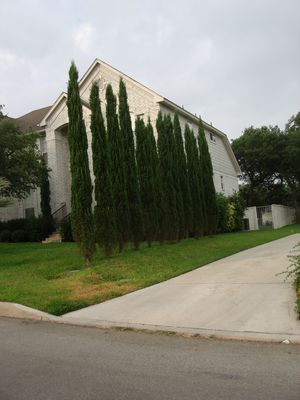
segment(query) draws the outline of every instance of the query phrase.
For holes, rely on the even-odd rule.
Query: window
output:
[[[224,184],[224,180],[223,176],[220,176],[221,189],[223,193],[225,190]]]
[[[31,208],[25,208],[25,218],[28,219],[26,218],[31,218],[35,217],[34,209],[33,207]]]
[[[48,157],[47,152],[45,152],[42,154],[43,160],[44,160],[47,165],[48,163]]]
[[[215,143],[216,141],[215,135],[211,132],[210,133],[210,140]]]

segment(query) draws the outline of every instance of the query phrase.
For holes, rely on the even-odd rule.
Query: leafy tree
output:
[[[111,255],[116,242],[116,233],[115,214],[112,188],[111,175],[110,154],[108,150],[107,140],[105,127],[101,109],[99,94],[99,86],[95,81],[92,85],[90,96],[91,118],[91,123],[90,127],[92,135],[93,168],[95,179],[94,188],[95,198],[96,204],[94,210],[94,218],[96,241],[99,245],[103,247],[106,256]]]
[[[213,179],[213,169],[210,154],[209,152],[204,129],[201,118],[199,122],[198,137],[198,142],[200,162],[200,174],[202,174],[203,190],[204,217],[205,223],[205,229],[207,234],[212,234],[216,232],[217,226],[217,212],[216,193],[214,184]]]
[[[178,191],[180,207],[179,207],[178,212],[182,213],[180,218],[181,228],[181,233],[183,237],[187,237],[190,231],[192,231],[193,225],[193,215],[192,202],[187,169],[186,157],[184,147],[181,128],[178,115],[175,114],[173,123],[174,127],[174,135],[176,151],[175,156]],[[182,209],[181,207],[182,202]]]
[[[143,218],[144,230],[145,235],[149,248],[156,237],[158,229],[158,207],[156,191],[157,190],[156,181],[153,151],[157,151],[153,147],[153,130],[149,121],[147,126],[145,126],[144,121],[137,117],[135,124],[136,146],[136,155],[140,188],[140,192]]]
[[[174,176],[174,147],[173,128],[171,119],[169,115],[162,116],[161,112],[159,112],[156,123],[158,135],[157,141],[159,160],[163,201],[165,208],[164,224],[165,238],[171,240],[178,240],[179,236],[179,221],[176,197],[176,186]]]
[[[199,154],[196,139],[192,130],[191,131],[187,124],[185,127],[185,147],[187,162],[187,167],[189,183],[191,193],[193,212],[193,228],[192,230],[195,237],[198,237],[202,235],[204,230],[203,199],[202,188],[201,187],[201,175],[199,178]]]
[[[40,153],[37,144],[38,135],[34,133],[25,133],[21,132],[20,128],[7,118],[0,118],[0,174],[9,184],[0,189],[0,195],[4,197],[9,197],[21,199],[27,197],[32,189],[38,188],[40,182],[40,178],[43,168]]]
[[[129,212],[130,234],[134,244],[134,248],[137,250],[143,237],[143,225],[139,190],[136,165],[135,154],[134,139],[128,103],[126,87],[124,81],[120,78],[119,87],[119,112],[120,134],[122,136],[124,143],[124,164],[126,177],[128,205],[129,205]]]
[[[109,83],[106,90],[106,109],[107,131],[107,136],[111,162],[111,173],[112,189],[114,201],[117,233],[117,239],[119,247],[119,252],[123,251],[126,242],[129,236],[129,211],[126,180],[126,173],[124,157],[124,145],[125,147],[124,137],[121,135],[118,120],[116,109],[116,99],[111,86]]]
[[[72,229],[75,241],[78,243],[86,263],[86,265],[90,265],[95,251],[95,246],[92,209],[92,187],[87,149],[88,149],[86,130],[82,112],[82,106],[79,92],[78,81],[78,71],[73,61],[69,71],[68,94],[67,102],[69,121],[68,133],[70,153],[71,187],[71,207],[72,211],[71,215]]]

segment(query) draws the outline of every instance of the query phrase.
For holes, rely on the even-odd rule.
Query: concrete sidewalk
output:
[[[268,338],[278,340],[286,338],[300,340],[300,322],[295,311],[295,292],[291,283],[284,281],[285,275],[275,275],[286,269],[289,264],[287,256],[294,245],[300,241],[300,234],[296,234],[236,254],[167,281],[100,304],[69,313],[63,316],[64,321],[97,326],[116,326],[177,331],[177,332],[204,333],[220,336]]]

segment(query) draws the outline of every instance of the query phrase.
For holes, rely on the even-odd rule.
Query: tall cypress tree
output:
[[[196,238],[203,234],[203,201],[201,189],[201,183],[199,179],[199,156],[197,144],[193,131],[192,132],[187,124],[185,127],[185,147],[187,163],[187,170],[192,202],[193,218],[193,232]]]
[[[177,173],[177,181],[178,193],[180,204],[182,201],[182,209],[178,211],[181,212],[180,227],[182,237],[186,237],[192,229],[193,214],[192,213],[192,203],[189,183],[187,173],[186,155],[185,154],[181,128],[178,115],[175,113],[174,120],[174,133],[175,143],[176,149],[175,158]]]
[[[217,210],[216,193],[214,184],[213,179],[213,171],[211,159],[205,135],[205,132],[201,118],[199,122],[198,137],[198,142],[200,162],[200,171],[202,171],[203,187],[203,194],[205,209],[205,230],[207,234],[212,234],[216,232],[217,224]]]
[[[92,209],[92,185],[89,167],[88,152],[87,154],[88,146],[85,124],[83,119],[82,108],[78,84],[78,71],[73,61],[69,71],[68,95],[67,102],[69,120],[68,135],[70,152],[71,188],[71,219],[73,235],[80,248],[86,263],[86,265],[90,265],[95,251],[95,246]]]
[[[149,248],[156,237],[158,229],[158,209],[156,190],[155,172],[153,164],[154,160],[153,153],[153,130],[149,121],[147,127],[146,127],[143,120],[137,117],[135,124],[136,146],[136,154],[140,192],[144,230],[145,235]]]
[[[139,189],[136,164],[135,153],[134,139],[127,97],[126,87],[124,81],[120,78],[119,87],[119,113],[120,133],[124,141],[124,162],[126,177],[127,192],[129,211],[130,235],[133,241],[134,248],[138,249],[143,237],[143,225]]]
[[[125,245],[129,235],[129,212],[127,192],[126,181],[126,173],[124,157],[124,139],[120,132],[116,107],[116,99],[111,86],[109,83],[106,90],[106,109],[107,131],[108,144],[111,162],[111,173],[112,189],[115,209],[116,227],[117,239],[119,247],[119,252],[123,251]]]
[[[163,200],[165,207],[164,228],[165,234],[165,238],[171,240],[178,240],[179,234],[179,221],[176,197],[176,186],[174,176],[174,142],[172,121],[169,115],[163,117],[160,111],[156,122],[156,124],[158,135],[157,141],[161,179]]]
[[[110,256],[116,244],[116,235],[115,214],[112,190],[110,156],[108,149],[106,133],[104,122],[101,109],[99,94],[99,87],[97,83],[93,82],[90,94],[91,120],[90,128],[92,135],[93,169],[95,178],[94,191],[96,204],[94,210],[95,237],[97,242],[104,250],[106,256]]]
[[[157,225],[156,238],[160,243],[162,245],[166,236],[166,232],[165,219],[166,213],[165,198],[162,191],[162,182],[161,178],[158,151],[153,129],[150,119],[148,119],[147,129],[148,133],[148,137],[150,144],[150,162],[152,166],[153,179],[155,188],[155,206],[157,218]]]
[[[51,211],[50,198],[49,172],[47,165],[45,160],[42,160],[42,164],[40,182],[40,204],[43,221],[45,235],[49,234],[53,231],[54,227],[54,223]]]

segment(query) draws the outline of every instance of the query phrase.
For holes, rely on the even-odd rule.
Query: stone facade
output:
[[[93,81],[98,81],[100,89],[100,98],[103,114],[105,118],[105,90],[108,83],[112,85],[114,93],[118,94],[119,81],[121,77],[124,81],[127,89],[129,107],[132,118],[133,128],[136,116],[140,116],[146,123],[149,117],[155,131],[155,122],[159,111],[173,115],[177,111],[183,131],[187,122],[197,135],[198,118],[127,76],[99,60],[95,61],[79,82],[80,94],[83,104],[83,114],[86,125],[89,148],[88,149],[90,164],[90,170],[92,171],[91,137],[90,126],[90,110],[88,104],[91,86]],[[69,152],[67,134],[68,116],[66,102],[66,93],[62,93],[40,123],[41,131],[43,135],[39,143],[41,151],[47,159],[50,170],[51,205],[53,212],[66,203],[67,212],[70,212],[70,189]],[[228,195],[238,190],[238,176],[240,171],[226,135],[208,124],[204,123],[205,131],[213,166],[215,187],[217,191]],[[26,208],[34,208],[34,215],[38,215],[40,211],[39,204],[39,190],[32,193],[27,199],[4,209],[0,210],[0,219],[4,220],[25,217]]]

